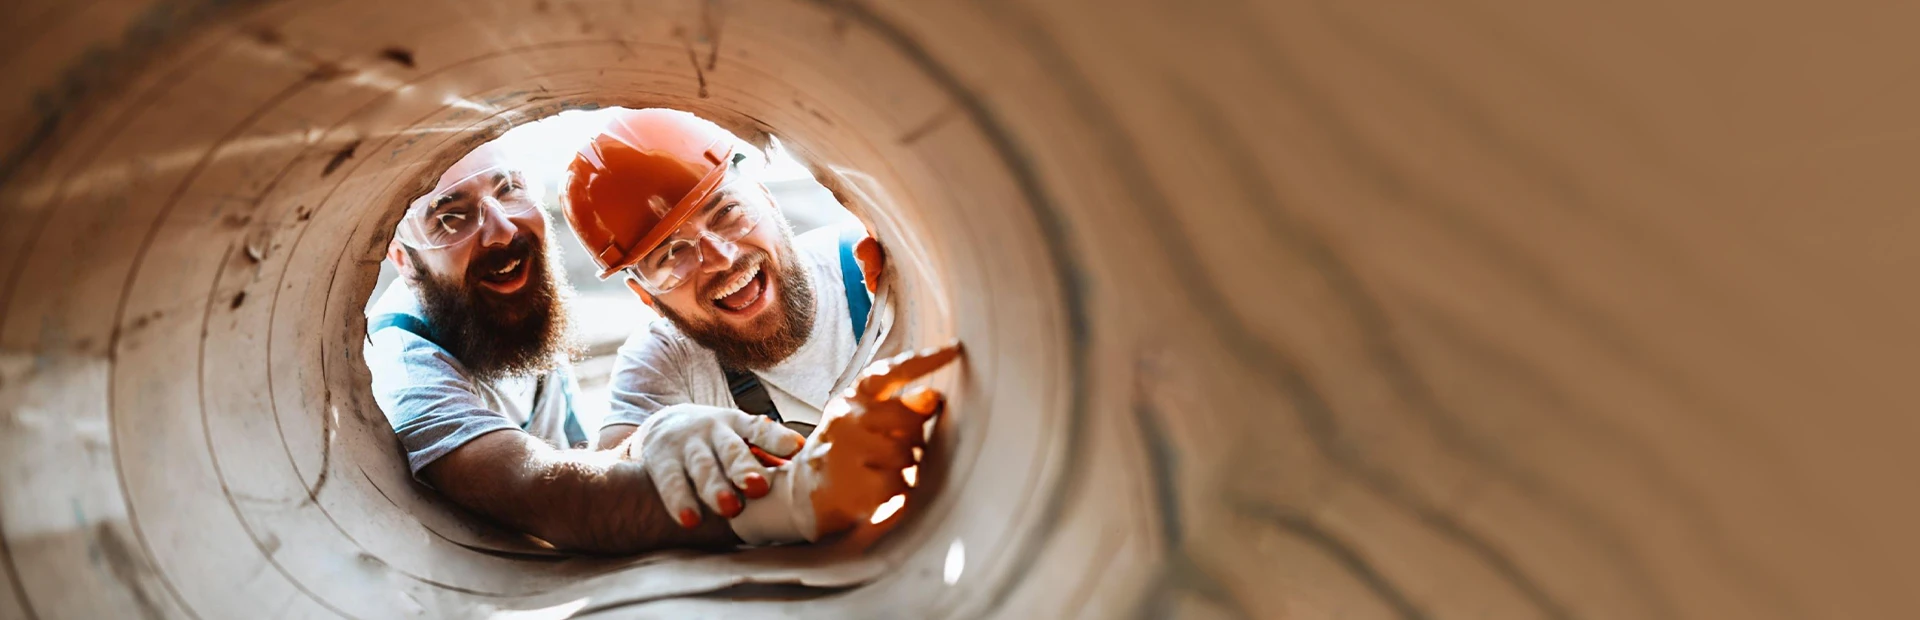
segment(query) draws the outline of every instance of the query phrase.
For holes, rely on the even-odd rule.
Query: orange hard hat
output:
[[[667,109],[624,110],[612,116],[605,128],[574,156],[562,194],[564,215],[573,231],[601,270],[598,277],[604,279],[639,261],[696,212],[719,187],[729,168],[753,148],[720,126],[689,113]]]

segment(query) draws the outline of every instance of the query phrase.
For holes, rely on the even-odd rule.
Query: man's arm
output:
[[[582,450],[559,450],[527,433],[491,409],[449,353],[410,332],[388,328],[370,336],[366,351],[375,399],[394,426],[415,476],[457,503],[484,516],[572,551],[615,554],[673,547],[728,545],[737,541],[723,519],[699,519],[699,506],[687,506],[687,525],[705,524],[687,529],[673,523],[680,511],[668,511],[642,463],[621,463],[627,451],[598,453]]]
[[[557,450],[526,433],[510,429],[483,434],[420,469],[420,478],[457,503],[507,526],[535,536],[561,549],[600,554],[626,554],[669,548],[699,547],[721,548],[741,544],[724,518],[702,518],[692,530],[678,525],[663,503],[642,463],[621,460],[616,452]]]

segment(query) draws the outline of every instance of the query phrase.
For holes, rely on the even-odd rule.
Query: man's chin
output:
[[[695,331],[720,335],[730,340],[743,341],[753,341],[777,337],[781,331],[780,318],[777,312],[762,311],[748,318],[709,313],[701,325],[693,326]],[[682,325],[683,330],[690,326]],[[685,321],[675,321],[681,323]]]
[[[523,284],[511,293],[502,293],[468,278],[465,290],[424,281],[419,292],[423,310],[442,336],[441,344],[479,378],[489,380],[503,376],[529,374],[549,369],[556,354],[565,353],[568,345],[564,299],[542,263],[524,266]]]
[[[780,336],[783,326],[779,324],[779,317],[774,313],[769,312],[761,315],[752,320],[729,324],[724,327],[739,339],[749,341],[758,341],[774,339]]]
[[[684,334],[704,347],[714,352],[723,366],[734,369],[757,370],[770,366],[784,358],[786,354],[770,355],[765,345],[784,341],[784,327],[778,312],[763,312],[749,320],[735,320],[728,317],[715,316],[714,312],[707,312],[698,324],[691,323],[683,316],[664,307],[662,314]]]

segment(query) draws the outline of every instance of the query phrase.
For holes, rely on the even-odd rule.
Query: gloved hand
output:
[[[664,504],[680,525],[689,529],[699,525],[701,512],[694,493],[714,512],[729,518],[739,515],[746,505],[740,495],[759,499],[770,491],[771,473],[749,450],[749,444],[776,456],[794,455],[805,441],[803,436],[763,416],[755,416],[736,409],[687,404],[665,407],[648,418],[625,444],[623,458],[643,463]]]
[[[886,266],[885,253],[883,246],[874,238],[870,236],[855,243],[855,256],[861,270],[866,287],[870,293],[877,293]]]
[[[730,521],[736,534],[749,543],[812,541],[850,529],[869,518],[879,505],[909,489],[902,470],[917,463],[912,450],[924,444],[923,424],[944,407],[944,396],[927,386],[901,394],[904,385],[946,365],[961,353],[958,343],[946,347],[906,353],[871,365],[838,402],[829,404],[828,419],[796,456],[772,471],[772,491]],[[834,415],[843,402],[846,412]]]

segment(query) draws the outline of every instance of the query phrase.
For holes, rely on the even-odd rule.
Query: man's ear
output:
[[[654,299],[640,286],[639,282],[627,276],[623,281],[634,294],[646,305],[650,308],[654,308]]]
[[[387,252],[387,259],[393,263],[401,274],[412,273],[412,267],[410,263],[408,254],[397,240],[389,241]]]

